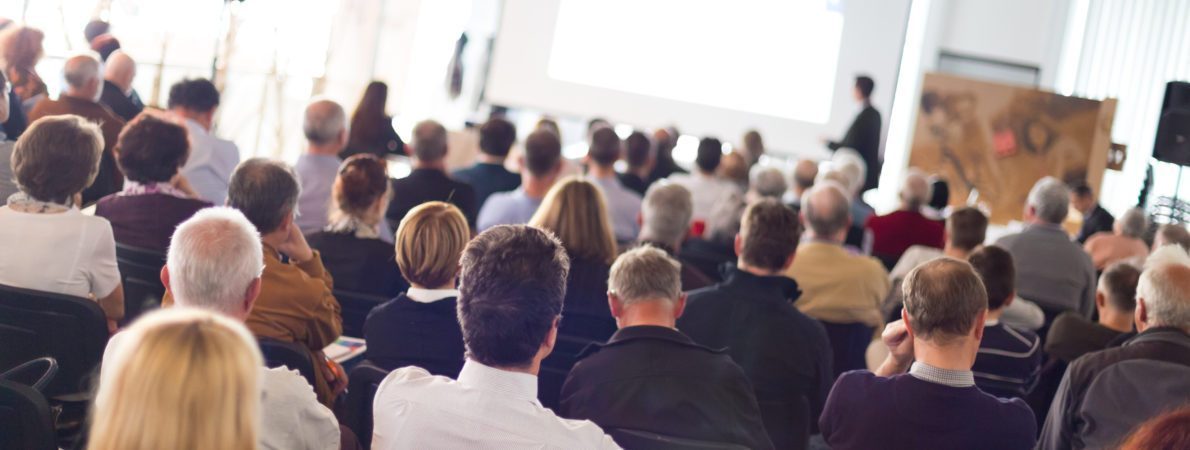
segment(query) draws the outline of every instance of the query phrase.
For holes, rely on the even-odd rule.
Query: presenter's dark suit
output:
[[[837,150],[844,147],[853,149],[858,152],[867,166],[865,183],[863,189],[865,191],[876,188],[881,170],[879,150],[880,148],[882,124],[881,114],[872,105],[866,105],[857,116],[849,128],[841,141],[833,141],[828,143],[828,147],[832,150]]]
[[[439,169],[413,169],[408,176],[392,181],[393,192],[386,216],[392,230],[397,230],[401,221],[410,210],[423,203],[433,201],[441,201],[451,203],[458,207],[466,218],[469,226],[474,230],[478,210],[475,191],[470,185],[455,180]]]

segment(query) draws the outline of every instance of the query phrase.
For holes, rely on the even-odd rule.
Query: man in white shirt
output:
[[[307,152],[300,156],[294,168],[302,187],[298,201],[299,215],[295,221],[302,232],[308,234],[319,231],[328,224],[328,211],[332,202],[332,190],[341,162],[338,155],[346,146],[348,138],[347,118],[343,108],[334,101],[324,99],[311,102],[306,108],[303,124],[303,131],[307,141]]]
[[[174,84],[170,90],[168,102],[169,112],[183,119],[191,140],[191,151],[187,161],[181,172],[202,199],[221,206],[226,200],[230,176],[240,161],[240,152],[233,142],[217,138],[212,131],[215,111],[220,101],[220,94],[212,83],[205,79],[187,79]]]
[[[465,448],[470,449],[591,449],[620,448],[593,422],[562,419],[537,401],[538,374],[542,360],[551,353],[556,340],[569,262],[561,243],[549,233],[526,226],[497,226],[479,235],[467,245],[461,258],[461,279],[458,313],[468,357],[457,380],[431,374],[419,367],[407,367],[392,371],[381,384],[375,395],[373,449]]]
[[[261,275],[264,265],[260,237],[255,228],[238,210],[222,207],[201,210],[175,230],[161,278],[177,305],[215,311],[242,321],[247,318],[261,289]],[[284,368],[271,369],[261,366],[261,425],[258,445],[264,449],[289,449],[328,450],[340,448],[341,431],[334,414],[318,401],[310,384],[295,371]],[[109,367],[106,360],[120,344],[122,334],[117,334],[109,340],[103,367]],[[350,442],[355,440],[349,433],[345,435]]]
[[[742,194],[736,184],[718,177],[714,174],[722,159],[722,143],[716,138],[703,138],[699,143],[695,162],[696,166],[695,174],[676,174],[670,177],[671,181],[681,185],[691,192],[694,201],[693,220],[696,224],[700,222],[705,225],[708,220],[721,205]]]
[[[636,238],[640,229],[638,221],[642,202],[641,196],[624,187],[619,180],[614,168],[615,162],[620,159],[622,151],[622,142],[611,127],[603,127],[594,131],[591,135],[587,158],[588,174],[591,180],[601,188],[612,223],[615,237],[618,242],[627,242]]]

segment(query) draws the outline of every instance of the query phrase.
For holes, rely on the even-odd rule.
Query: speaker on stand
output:
[[[1171,221],[1184,222],[1185,217],[1180,213],[1184,211],[1183,203],[1179,198],[1181,178],[1184,167],[1190,165],[1190,82],[1178,81],[1172,81],[1167,84],[1153,150],[1153,156],[1156,160],[1179,165],[1178,173],[1173,196],[1169,206],[1171,207]]]

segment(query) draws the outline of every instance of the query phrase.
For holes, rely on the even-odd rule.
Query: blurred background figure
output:
[[[406,155],[404,143],[393,127],[393,119],[386,111],[388,92],[387,84],[377,81],[373,81],[367,86],[359,103],[351,117],[350,128],[351,132],[347,147],[339,156],[343,158],[362,153],[372,154],[383,158],[389,155]]]

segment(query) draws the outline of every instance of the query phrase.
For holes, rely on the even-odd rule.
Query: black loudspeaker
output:
[[[1158,160],[1183,166],[1190,166],[1190,82],[1171,81],[1167,85],[1153,151],[1153,157]]]

